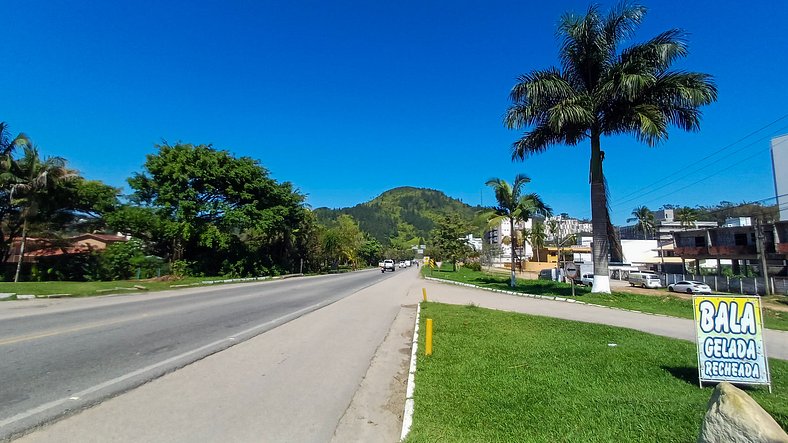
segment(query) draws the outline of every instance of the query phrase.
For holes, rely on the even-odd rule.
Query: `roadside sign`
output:
[[[725,381],[742,384],[767,385],[771,388],[769,371],[763,339],[763,323],[762,308],[759,297],[735,296],[717,296],[695,295],[693,299],[694,316],[697,340],[699,383]]]
[[[565,265],[565,271],[568,277],[572,279],[575,279],[578,275],[578,270],[575,264],[570,262]]]

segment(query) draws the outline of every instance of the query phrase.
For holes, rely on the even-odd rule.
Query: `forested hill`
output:
[[[479,222],[478,212],[481,207],[472,207],[437,190],[411,187],[399,187],[387,191],[370,201],[352,207],[339,209],[319,208],[314,211],[320,223],[329,224],[341,214],[348,214],[358,222],[362,231],[366,232],[383,244],[388,245],[395,239],[406,242],[420,238],[428,238],[436,220],[443,214],[456,213],[474,227],[473,231],[480,231],[483,224]]]

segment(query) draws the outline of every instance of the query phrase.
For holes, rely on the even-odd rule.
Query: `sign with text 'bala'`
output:
[[[699,379],[700,383],[728,381],[732,383],[770,385],[768,365],[763,340],[763,320],[761,306],[759,297],[705,296],[698,295],[693,297],[694,314],[697,340]]]

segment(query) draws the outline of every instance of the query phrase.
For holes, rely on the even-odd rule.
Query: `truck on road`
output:
[[[385,259],[381,264],[381,272],[384,273],[388,270],[392,271],[390,272],[395,272],[396,268],[394,261],[391,259]]]

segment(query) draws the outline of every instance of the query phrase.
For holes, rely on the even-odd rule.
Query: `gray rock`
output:
[[[772,417],[754,400],[745,392],[726,382],[721,382],[715,389],[709,401],[707,410],[697,442],[702,443],[788,443],[788,435]]]

